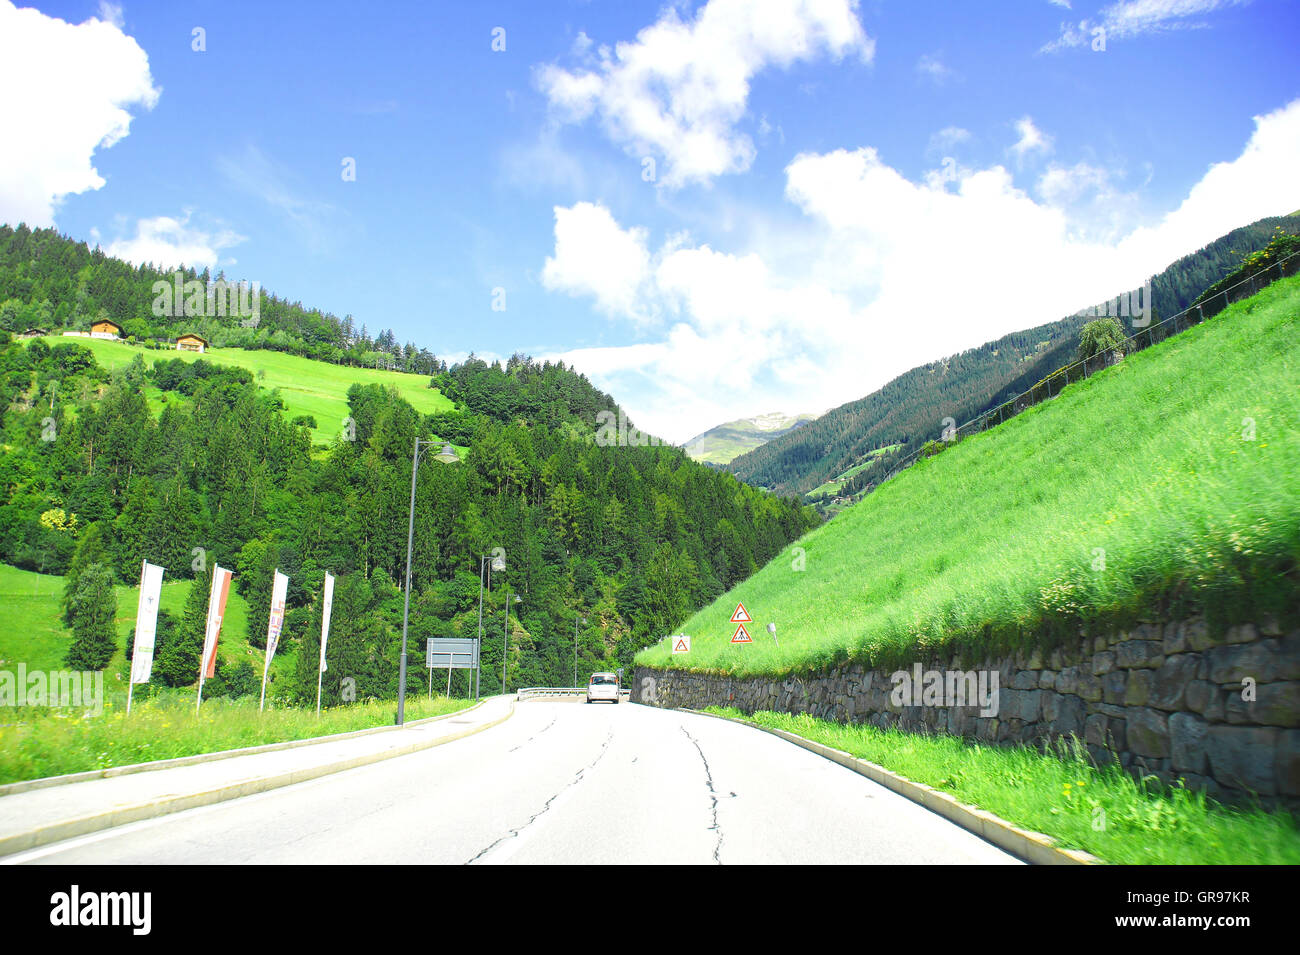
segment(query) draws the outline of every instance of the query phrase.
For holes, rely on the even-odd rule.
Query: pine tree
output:
[[[62,603],[65,624],[71,625],[73,617],[73,599],[76,593],[80,579],[86,567],[93,563],[107,564],[107,556],[105,552],[102,526],[98,521],[86,528],[79,541],[67,573]]]
[[[91,563],[82,571],[73,600],[73,628],[74,638],[66,658],[67,666],[77,670],[102,670],[107,666],[117,648],[117,635],[115,621],[117,604],[110,571],[103,563]]]

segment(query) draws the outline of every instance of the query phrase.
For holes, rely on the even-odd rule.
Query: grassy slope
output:
[[[63,626],[59,611],[64,583],[64,577],[39,574],[0,563],[0,668],[16,672],[18,662],[25,663],[29,670],[55,670],[64,668],[64,658],[72,640],[71,630]],[[128,637],[135,624],[139,587],[115,586],[118,604],[116,620],[119,637],[118,649],[105,671],[106,694],[125,693],[127,668],[125,650]],[[249,646],[246,636],[247,605],[241,596],[232,589],[222,629],[219,655],[232,664],[246,654],[260,673],[264,657],[263,651]],[[189,581],[164,581],[160,607],[179,618],[191,585]],[[273,676],[288,677],[294,665],[292,648],[278,651],[272,663]]]
[[[43,339],[47,344],[74,343],[90,348],[101,367],[112,368],[130,363],[136,355],[141,355],[147,363],[174,358],[191,361],[203,358],[213,364],[241,367],[257,374],[265,371],[265,377],[256,379],[263,387],[279,390],[290,419],[300,415],[314,415],[318,426],[313,432],[313,443],[329,445],[340,432],[348,412],[346,391],[354,383],[392,385],[420,414],[451,410],[453,403],[438,390],[430,387],[426,376],[390,371],[341,366],[274,351],[220,348],[201,356],[191,352],[151,350],[108,340],[49,336]],[[151,408],[160,409],[157,390],[150,388]]]
[[[1299,276],[1278,283],[1202,325],[1135,355],[989,432],[966,439],[890,481],[835,520],[807,534],[754,576],[689,619],[681,629],[695,637],[691,654],[671,655],[666,641],[639,653],[637,663],[748,674],[814,671],[847,658],[888,665],[910,661],[922,649],[950,643],[980,646],[989,632],[1002,635],[1084,615],[1139,616],[1159,596],[1180,585],[1199,597],[1233,598],[1253,586],[1260,601],[1286,594],[1286,612],[1295,613],[1295,595],[1270,575],[1246,571],[1244,582],[1236,576],[1243,562],[1300,557],[1300,361],[1300,280]],[[739,599],[755,618],[753,645],[730,645],[730,615]],[[767,621],[778,623],[779,648],[764,633]],[[1245,418],[1255,420],[1255,440],[1242,437]],[[795,546],[805,551],[805,570],[799,571]]]

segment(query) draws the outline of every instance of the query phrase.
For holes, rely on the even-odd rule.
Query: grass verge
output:
[[[1061,847],[1086,851],[1107,862],[1121,864],[1300,864],[1300,833],[1288,812],[1223,806],[1203,795],[1179,787],[1164,791],[1148,788],[1117,767],[1094,768],[1085,752],[1071,751],[1059,758],[1025,746],[990,747],[947,736],[926,736],[859,724],[844,724],[798,715],[762,711],[748,715],[734,708],[710,707],[706,711],[790,733],[866,759],[908,779],[947,792],[963,803],[991,812],[1013,825],[1053,837]]]
[[[0,714],[0,784],[12,782],[334,734],[393,724],[396,701],[372,701],[323,710],[318,718],[313,708],[281,708],[259,713],[257,698],[204,700],[202,712],[196,715],[193,695],[173,694],[134,704],[128,717],[120,700],[109,700],[99,717],[53,708],[5,709]],[[406,704],[408,720],[444,715],[472,706],[474,701],[435,696],[431,699],[409,694]]]

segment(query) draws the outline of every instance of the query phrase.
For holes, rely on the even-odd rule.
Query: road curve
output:
[[[664,863],[679,864],[809,863],[834,864],[1015,864],[1018,860],[950,822],[855,773],[764,732],[708,717],[635,705],[527,702],[503,725],[442,746],[262,794],[133,824],[8,857],[6,863],[107,864],[301,864],[305,863],[574,864]]]

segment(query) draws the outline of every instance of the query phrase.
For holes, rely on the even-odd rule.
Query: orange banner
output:
[[[215,675],[215,670],[219,635],[227,601],[232,572],[217,565],[215,569],[211,588],[203,657],[201,664],[201,674],[204,679],[212,679]]]

